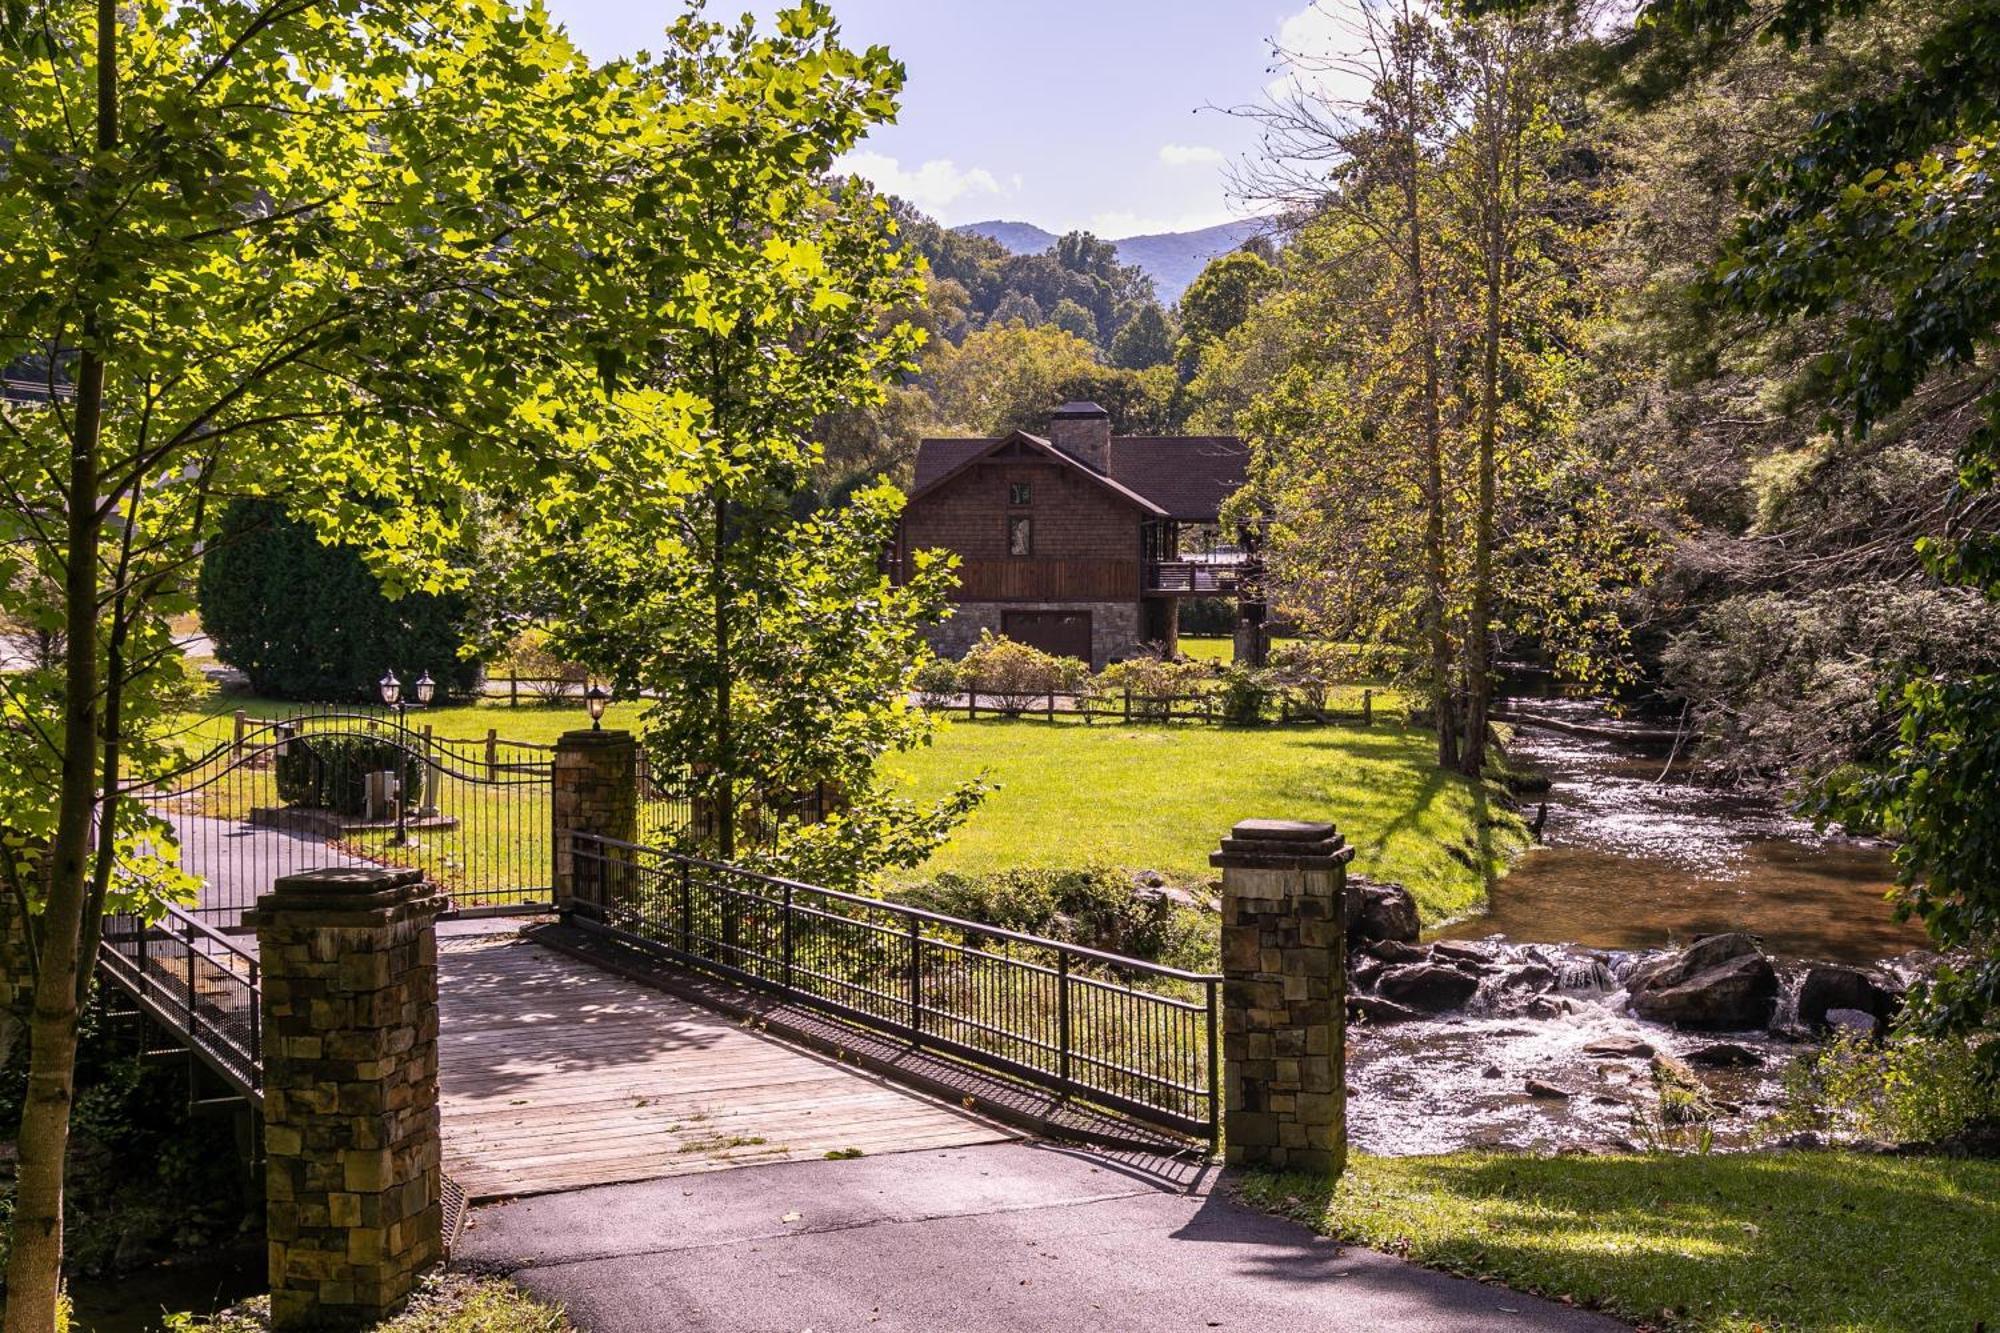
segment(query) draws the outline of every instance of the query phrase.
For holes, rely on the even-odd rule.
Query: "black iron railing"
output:
[[[260,1010],[260,975],[257,957],[180,909],[169,907],[163,919],[150,923],[133,915],[107,918],[100,950],[100,966],[104,976],[127,992],[142,1011],[187,1042],[190,1051],[247,1097],[261,1097],[263,1056]]]
[[[1013,1078],[1213,1142],[1219,1128],[1219,976],[1195,973],[629,843],[577,833],[573,847],[578,881],[572,912],[675,959]]]

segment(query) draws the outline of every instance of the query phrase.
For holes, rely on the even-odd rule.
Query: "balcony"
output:
[[[1143,591],[1150,595],[1195,596],[1232,596],[1236,594],[1245,563],[1241,554],[1231,554],[1146,562],[1144,569]]]

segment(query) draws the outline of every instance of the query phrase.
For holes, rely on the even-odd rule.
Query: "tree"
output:
[[[1057,303],[1048,313],[1046,321],[1049,326],[1058,329],[1094,346],[1099,343],[1099,330],[1096,318],[1090,311],[1073,300],[1066,298]]]
[[[1173,359],[1174,335],[1164,314],[1156,304],[1146,304],[1119,331],[1111,341],[1108,351],[1110,361],[1115,367],[1131,370],[1143,370],[1168,363]]]
[[[540,10],[421,1],[360,7],[108,0],[97,6],[18,4],[0,14],[0,236],[0,363],[43,365],[41,401],[0,408],[0,546],[8,610],[63,625],[61,667],[0,680],[5,890],[29,919],[36,993],[7,1277],[6,1333],[47,1333],[53,1326],[77,1026],[105,911],[151,911],[190,886],[172,863],[171,831],[129,794],[176,757],[167,726],[182,682],[168,617],[190,608],[191,576],[230,496],[275,496],[323,537],[360,547],[391,589],[441,591],[460,580],[448,564],[468,497],[487,492],[525,508],[599,483],[593,424],[615,411],[602,387],[656,344],[652,312],[639,319],[597,262],[636,210],[679,220],[674,256],[699,252],[717,211],[707,172],[752,107],[774,117],[848,55],[807,46],[794,65],[743,38],[715,62],[624,62],[594,72]],[[779,16],[785,31],[818,31],[826,12],[815,5]],[[678,319],[703,305],[693,281],[666,304]]]
[[[1810,366],[1803,389],[1826,408],[1825,426],[1864,437],[1936,381],[1962,376],[2000,341],[2000,296],[1996,296],[1991,241],[2000,210],[1986,184],[2000,141],[2000,112],[1987,92],[2000,72],[1990,5],[1957,0],[1934,10],[1935,23],[1891,87],[1851,91],[1752,176],[1742,198],[1745,212],[1698,297],[1714,317],[1763,329],[1826,316],[1840,330],[1834,347]],[[1943,968],[1918,1007],[1920,1025],[1934,1032],[1968,1032],[2000,1015],[2000,798],[2000,673],[1963,664],[1912,662],[1889,696],[1898,738],[1881,762],[1831,776],[1817,805],[1821,814],[1896,832],[1902,910],[1920,918],[1941,946],[1972,949],[1970,966]],[[1692,64],[1752,27],[1788,44],[1818,43],[1835,23],[1880,8],[1869,0],[1787,0],[1761,7],[1744,0],[1659,0],[1649,9],[1661,27],[1693,45]],[[1990,524],[1919,541],[1919,553],[1940,583],[2000,602],[2000,534]],[[1991,494],[2000,480],[2000,386],[1986,377],[1972,382],[1982,420],[1960,447],[1953,500],[1966,507]],[[2000,1049],[1988,1042],[1983,1057],[2000,1077]],[[1660,55],[1671,66],[1677,48],[1665,44]]]
[[[1632,522],[1615,459],[1593,458],[1576,439],[1591,238],[1574,224],[1578,188],[1566,155],[1577,109],[1562,104],[1555,74],[1575,34],[1564,17],[1507,13],[1474,20],[1388,3],[1364,7],[1366,100],[1356,108],[1325,104],[1309,93],[1254,112],[1268,135],[1264,191],[1310,218],[1283,256],[1285,287],[1256,306],[1245,326],[1283,341],[1276,353],[1235,360],[1265,378],[1249,405],[1236,411],[1253,438],[1252,488],[1235,507],[1237,518],[1271,521],[1270,573],[1282,599],[1329,637],[1371,643],[1411,674],[1429,698],[1441,763],[1475,776],[1485,767],[1494,639],[1504,629],[1533,633],[1571,675],[1617,666],[1623,633],[1613,609],[1617,592],[1650,571],[1648,536]]]
[[[475,638],[471,599],[463,592],[413,592],[391,600],[357,549],[321,543],[307,522],[291,518],[273,501],[235,501],[224,511],[213,546],[202,557],[197,599],[204,630],[215,642],[219,659],[244,671],[257,693],[281,698],[373,701],[378,677],[388,668],[407,681],[429,671],[447,693],[471,694],[479,680],[480,661],[466,650]]]
[[[1273,263],[1255,250],[1240,248],[1211,260],[1185,291],[1178,306],[1182,335],[1175,353],[1185,378],[1193,376],[1202,356],[1207,349],[1242,325],[1259,299],[1279,285],[1279,274]]]
[[[686,760],[693,791],[716,809],[715,856],[731,860],[758,798],[827,783],[841,793],[843,808],[819,828],[793,834],[776,852],[788,869],[858,884],[880,865],[918,863],[980,795],[976,782],[923,809],[892,797],[872,776],[878,756],[924,743],[932,723],[905,700],[925,652],[920,631],[943,616],[952,577],[943,557],[913,552],[898,582],[880,567],[903,497],[889,485],[861,486],[842,502],[801,514],[821,458],[811,433],[828,412],[882,401],[885,380],[910,369],[922,335],[897,313],[919,302],[917,258],[901,241],[892,210],[861,183],[827,178],[832,161],[893,112],[904,74],[884,50],[848,51],[822,6],[789,13],[774,38],[691,20],[674,26],[665,63],[641,87],[664,104],[688,88],[715,88],[743,109],[723,151],[698,162],[658,162],[653,175],[606,183],[606,215],[627,220],[591,239],[603,263],[605,308],[654,311],[644,352],[617,366],[610,409],[576,438],[603,470],[597,483],[552,494],[536,509],[544,558],[525,571],[534,582],[562,591],[551,632],[558,650],[611,676],[620,691],[646,698],[643,727],[650,750]],[[690,253],[686,218],[642,201],[698,188],[700,251]]]

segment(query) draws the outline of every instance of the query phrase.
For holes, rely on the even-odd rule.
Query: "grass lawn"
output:
[[[400,1315],[371,1326],[367,1333],[576,1333],[563,1308],[532,1296],[505,1278],[445,1272],[425,1278],[408,1308]],[[266,1333],[269,1328],[268,1299],[258,1298],[238,1311],[210,1318],[173,1317],[168,1322],[169,1333]]]
[[[1288,1176],[1248,1178],[1245,1199],[1290,1215],[1326,1234],[1408,1257],[1416,1262],[1595,1307],[1644,1325],[1696,1330],[1970,1330],[2000,1326],[2000,1162],[1810,1152],[1703,1156],[1538,1157],[1486,1154],[1423,1158],[1356,1158],[1331,1198],[1324,1181]]]
[[[987,872],[1015,866],[1071,867],[1095,863],[1158,871],[1184,881],[1208,879],[1207,857],[1233,822],[1250,817],[1332,819],[1357,849],[1356,870],[1409,885],[1430,921],[1472,909],[1526,837],[1518,821],[1491,806],[1473,785],[1437,769],[1430,735],[1385,721],[1369,726],[1231,728],[1207,726],[952,719],[929,749],[885,760],[883,773],[917,798],[936,796],[954,782],[983,772],[999,786],[949,843],[907,879],[916,880],[940,871]]]
[[[1234,661],[1234,637],[1191,637],[1183,635],[1178,641],[1181,654],[1193,660],[1209,660],[1227,663]],[[1298,642],[1295,638],[1273,637],[1270,645],[1273,650]]]
[[[406,720],[414,728],[429,725],[438,737],[481,742],[489,729],[496,729],[501,739],[550,745],[564,731],[590,727],[589,719],[580,700],[554,705],[535,703],[510,706],[503,700],[409,709]],[[232,693],[216,693],[205,700],[201,708],[183,718],[184,744],[196,749],[231,739],[234,713],[240,709],[252,719],[279,719],[303,712],[328,711],[329,705],[288,702]],[[636,728],[643,704],[615,701],[607,708],[604,725]],[[365,709],[357,705],[347,711],[385,714],[379,706]]]

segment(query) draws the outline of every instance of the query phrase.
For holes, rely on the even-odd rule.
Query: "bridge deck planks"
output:
[[[448,948],[440,954],[440,1072],[445,1168],[473,1201],[685,1174],[765,1162],[815,1158],[850,1148],[869,1153],[957,1146],[1011,1137],[1006,1129],[751,1030],[724,1015],[522,940]]]

